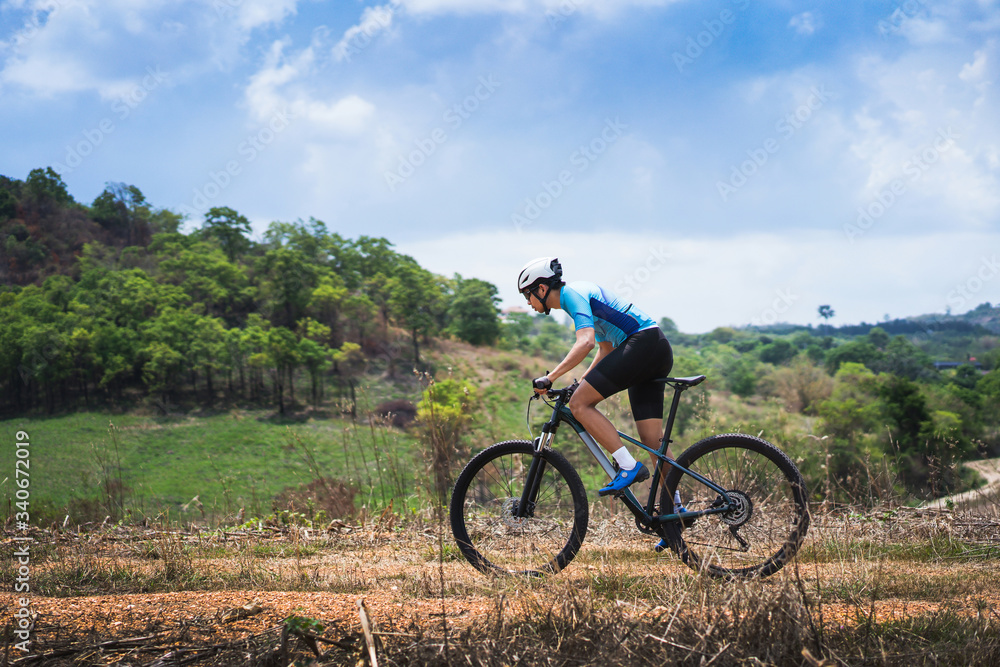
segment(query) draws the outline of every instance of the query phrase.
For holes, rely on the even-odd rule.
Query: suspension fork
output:
[[[541,428],[541,434],[533,441],[534,453],[525,481],[525,485],[518,504],[514,511],[514,517],[523,518],[532,515],[547,464],[542,454],[543,449],[549,445],[558,427],[559,421],[559,407],[553,410],[552,418]]]
[[[533,442],[535,451],[525,480],[525,484],[518,504],[514,511],[514,516],[521,518],[531,516],[536,502],[546,467],[547,463],[541,451],[548,445],[552,438],[555,429],[547,424],[543,428],[542,434]]]

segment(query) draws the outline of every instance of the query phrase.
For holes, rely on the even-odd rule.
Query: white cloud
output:
[[[969,63],[965,63],[959,73],[959,77],[962,81],[972,84],[980,84],[987,80],[988,72],[988,59],[986,49],[980,49],[975,52],[973,61]]]
[[[146,66],[155,66],[170,72],[174,80],[202,72],[207,68],[228,68],[255,29],[280,22],[295,11],[297,0],[204,0],[183,4],[162,0],[36,0],[5,5],[3,11],[18,10],[27,13],[24,26],[0,46],[0,86],[47,99],[59,95],[92,91],[107,99],[113,99],[131,90],[143,76]]]
[[[512,14],[535,13],[542,11],[558,11],[565,15],[580,11],[596,14],[600,16],[608,15],[632,6],[664,6],[681,0],[399,0],[400,4],[409,12],[414,14],[467,13],[505,13]]]
[[[811,12],[807,11],[794,16],[789,22],[789,27],[794,29],[798,34],[807,36],[815,33],[822,25],[821,20]]]
[[[684,332],[705,332],[719,326],[779,321],[818,325],[817,306],[830,303],[837,312],[836,323],[878,322],[887,313],[894,317],[967,310],[984,301],[1000,301],[1000,276],[993,272],[991,280],[973,281],[983,266],[996,266],[996,254],[988,249],[1000,247],[1000,232],[977,234],[940,233],[906,237],[873,235],[852,246],[837,232],[805,232],[790,234],[735,234],[721,239],[621,232],[593,234],[566,231],[521,235],[504,230],[474,234],[458,234],[399,245],[397,249],[416,258],[421,264],[438,273],[472,275],[496,284],[506,307],[524,304],[515,287],[516,270],[535,255],[559,255],[568,280],[592,280],[627,296],[655,319],[669,315]],[[965,285],[978,290],[959,300],[958,287]]]
[[[313,76],[317,59],[317,50],[321,48],[321,40],[286,58],[285,51],[289,44],[288,40],[280,40],[273,43],[262,66],[251,78],[245,92],[245,97],[251,116],[258,122],[265,122],[276,113],[287,110],[298,120],[308,121],[312,129],[350,135],[363,131],[375,110],[374,105],[356,94],[337,96],[326,99],[317,96],[313,89]]]
[[[350,61],[353,55],[367,47],[378,33],[390,29],[395,14],[399,7],[399,0],[395,0],[385,5],[366,8],[362,14],[360,23],[348,29],[333,50],[334,58],[338,61]]]
[[[895,183],[907,191],[892,211],[894,217],[908,219],[910,224],[948,225],[958,229],[980,229],[996,225],[1000,218],[997,169],[989,162],[1000,140],[995,118],[1000,116],[1000,103],[985,93],[989,69],[987,56],[978,51],[971,65],[951,56],[947,60],[935,51],[917,50],[891,62],[876,58],[861,59],[857,72],[862,102],[855,111],[849,147],[867,173],[857,196],[857,205],[869,205]],[[949,145],[941,138],[947,134],[955,138]]]
[[[235,14],[235,23],[246,36],[253,30],[266,25],[279,23],[288,16],[296,13],[297,0],[208,0],[223,18],[226,14],[226,7],[233,7]]]

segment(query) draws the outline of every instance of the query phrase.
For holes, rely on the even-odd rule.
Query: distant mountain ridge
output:
[[[987,302],[963,314],[937,313],[919,315],[870,323],[865,322],[836,326],[828,324],[810,325],[798,325],[783,323],[765,326],[746,326],[740,328],[764,333],[785,334],[801,330],[810,331],[818,335],[845,336],[858,336],[867,334],[873,327],[879,327],[891,335],[906,335],[931,334],[941,332],[954,332],[978,335],[1000,334],[1000,303],[994,306]]]

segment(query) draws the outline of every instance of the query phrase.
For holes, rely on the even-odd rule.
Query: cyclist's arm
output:
[[[596,337],[594,328],[587,327],[576,330],[576,342],[561,362],[546,376],[552,381],[572,370],[583,361],[595,346]]]
[[[597,343],[598,349],[596,354],[592,362],[584,375],[584,379],[597,364],[598,364],[600,360],[608,354],[614,349],[612,343],[609,341],[601,341]]]

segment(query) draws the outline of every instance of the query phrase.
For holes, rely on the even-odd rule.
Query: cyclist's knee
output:
[[[603,398],[597,391],[588,385],[581,385],[571,397],[568,405],[571,411],[577,411],[581,409],[587,409],[595,407]]]

